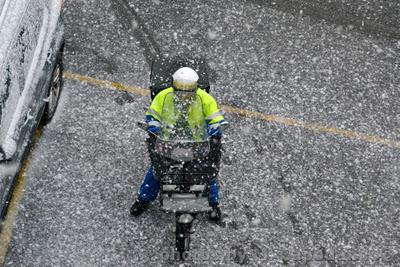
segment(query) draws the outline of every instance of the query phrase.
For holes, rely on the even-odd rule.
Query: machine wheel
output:
[[[185,252],[190,250],[190,243],[191,223],[189,224],[184,224],[177,221],[176,224],[176,250],[179,252],[180,260],[185,260]]]
[[[60,53],[60,56],[58,56],[52,75],[48,91],[48,101],[45,108],[43,119],[44,124],[46,124],[50,122],[54,115],[58,104],[62,88],[63,80],[63,70],[62,57],[62,53]]]

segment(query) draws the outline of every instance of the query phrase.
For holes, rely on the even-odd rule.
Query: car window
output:
[[[5,1],[7,0],[0,0],[0,15],[2,11],[5,4]]]
[[[15,29],[13,38],[7,51],[7,59],[1,68],[0,91],[0,106],[1,110],[0,131],[0,145],[9,144],[18,142],[20,135],[26,116],[32,107],[35,95],[38,66],[38,60],[40,57],[40,53],[35,53],[42,51],[44,40],[38,42],[41,35],[41,29],[44,18],[43,14],[44,8],[42,1],[28,0],[30,1],[19,1],[27,4],[23,10],[20,22]],[[16,6],[17,10],[20,10],[21,6]]]
[[[1,76],[0,74],[0,125],[2,125],[3,117],[3,113],[2,112],[3,108],[9,97],[11,85],[11,73],[10,66],[7,66],[7,67],[3,69],[3,72]]]
[[[40,5],[41,1],[30,0],[22,22],[20,25],[15,42],[14,47],[16,52],[15,59],[18,64],[20,73],[21,84],[25,84],[27,75],[29,73],[32,62],[34,55],[34,51],[37,47],[41,29],[43,21],[43,5]]]
[[[13,115],[13,112],[18,101],[20,96],[19,92],[20,88],[19,80],[17,75],[18,73],[12,61],[8,61],[4,68],[1,69],[0,82],[0,126],[1,124],[0,133],[0,141],[4,141],[6,139],[6,135],[10,127]]]

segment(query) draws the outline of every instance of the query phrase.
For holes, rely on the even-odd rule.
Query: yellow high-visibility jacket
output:
[[[199,138],[204,132],[206,123],[212,126],[214,124],[223,120],[224,118],[220,111],[214,98],[202,89],[198,88],[191,100],[189,106],[184,109],[180,107],[172,87],[163,90],[156,95],[151,104],[150,108],[146,114],[151,116],[155,119],[147,123],[149,126],[153,125],[158,127],[162,126],[160,122],[169,126],[175,126],[180,117],[182,117],[182,112],[187,112],[184,116],[190,128],[193,132],[193,135]]]

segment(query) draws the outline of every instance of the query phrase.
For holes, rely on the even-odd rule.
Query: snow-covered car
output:
[[[30,144],[31,137],[41,120],[45,123],[49,122],[54,115],[58,102],[62,85],[62,54],[64,45],[63,30],[62,9],[64,0],[0,0],[0,187],[1,215],[3,216],[17,174]]]

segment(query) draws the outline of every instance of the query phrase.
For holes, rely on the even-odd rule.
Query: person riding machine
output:
[[[146,129],[149,134],[147,141],[151,164],[140,187],[137,198],[130,210],[131,215],[136,217],[143,213],[156,198],[161,188],[161,205],[167,201],[175,191],[193,193],[208,200],[208,207],[199,211],[208,211],[211,221],[221,221],[221,211],[219,205],[219,192],[217,176],[218,176],[221,157],[221,147],[222,129],[227,123],[220,111],[214,98],[198,86],[199,74],[192,67],[182,66],[172,74],[172,86],[151,95],[153,99],[149,109],[146,113],[146,124],[140,127]],[[195,191],[193,185],[205,183],[205,187],[201,190]],[[175,207],[171,210],[179,213],[180,207]],[[175,185],[180,184],[177,189],[167,185]],[[184,207],[182,211],[187,212]]]

